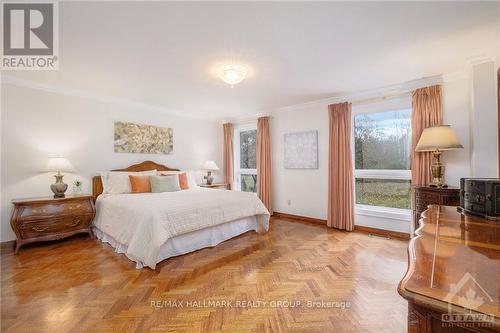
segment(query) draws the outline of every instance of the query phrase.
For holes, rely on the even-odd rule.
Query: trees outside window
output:
[[[411,162],[410,158],[411,140],[411,109],[400,110],[354,115],[354,151],[356,204],[361,205],[386,207],[393,208],[410,209],[411,198],[410,191],[410,183],[411,175],[410,170]]]

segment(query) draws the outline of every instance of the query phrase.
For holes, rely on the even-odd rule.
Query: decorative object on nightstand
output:
[[[54,177],[56,178],[56,182],[50,186],[52,191],[54,194],[54,198],[64,198],[66,194],[64,194],[67,189],[68,185],[63,182],[63,174],[61,174],[61,171],[66,172],[73,172],[74,169],[70,162],[65,158],[61,157],[50,157],[45,171],[50,172],[58,172]]]
[[[82,189],[83,185],[82,181],[78,179],[76,179],[73,183],[73,194],[78,195],[82,193]]]
[[[454,150],[463,148],[454,132],[449,125],[441,125],[439,126],[430,127],[424,129],[415,149],[416,152],[432,152],[432,156],[433,154],[431,169],[433,180],[430,186],[435,187],[448,187],[444,182],[445,167],[441,162],[440,158],[443,150]]]
[[[413,196],[413,226],[415,231],[419,226],[419,222],[422,212],[426,210],[429,205],[460,206],[460,189],[456,187],[448,187],[444,188],[440,187],[424,186],[417,186],[412,187],[414,191]]]
[[[205,180],[206,178],[206,185],[212,185],[214,178],[211,173],[212,171],[219,170],[219,169],[215,162],[211,160],[207,161],[206,161],[202,169],[207,171],[207,176],[204,177]]]
[[[219,189],[224,189],[229,190],[229,184],[221,183],[214,183],[210,184],[203,184],[199,186],[206,188]]]
[[[88,233],[92,239],[91,224],[95,215],[95,209],[92,195],[76,195],[63,198],[52,198],[50,197],[12,200],[14,207],[10,223],[13,230],[16,235],[16,244],[15,253],[18,253],[20,247],[26,244],[34,242],[56,240],[71,236],[80,233]]]

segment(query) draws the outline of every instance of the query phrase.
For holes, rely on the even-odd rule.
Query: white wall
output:
[[[98,171],[126,167],[132,164],[146,160],[151,160],[171,167],[185,169],[199,169],[205,160],[213,158],[220,167],[222,163],[222,125],[212,121],[174,116],[164,113],[119,105],[16,86],[4,83],[1,88],[2,95],[1,114],[1,240],[5,241],[15,239],[9,223],[11,208],[10,199],[17,198],[52,195],[49,186],[54,180],[51,173],[41,173],[50,154],[61,154],[70,160],[77,172],[65,176],[64,181],[69,184],[68,192],[71,192],[71,184],[76,177],[84,181],[84,192],[91,193],[91,179]],[[127,121],[174,128],[174,152],[168,155],[113,153],[113,127],[114,121]]]
[[[273,145],[273,206],[275,211],[285,213],[323,219],[327,219],[328,163],[328,120],[327,103],[315,103],[291,108],[285,111],[277,111],[273,113],[271,124],[272,141]],[[470,150],[469,135],[470,85],[467,77],[452,81],[443,83],[443,91],[444,122],[453,126],[465,149],[458,151],[452,151],[444,153],[447,164],[446,179],[449,184],[458,186],[460,177],[470,176]],[[284,133],[309,130],[318,130],[319,168],[315,170],[292,170],[284,168]],[[355,219],[355,224],[403,232],[410,232],[410,222],[406,220],[392,219],[356,214]],[[409,95],[405,97],[361,105],[353,105],[353,113],[373,112],[380,110],[411,106],[411,99]]]
[[[472,71],[472,112],[471,116],[472,128],[472,141],[473,145],[472,156],[472,175],[475,177],[498,177],[498,156],[499,152],[498,141],[498,120],[496,82],[497,78],[496,76],[495,63],[492,61],[473,66]]]
[[[472,144],[470,138],[470,129],[471,95],[470,78],[467,77],[462,79],[443,83],[443,123],[451,126],[457,135],[464,149],[452,151],[447,151],[443,153],[443,162],[445,165],[445,182],[451,186],[460,186],[460,178],[472,176],[471,169],[471,156]]]

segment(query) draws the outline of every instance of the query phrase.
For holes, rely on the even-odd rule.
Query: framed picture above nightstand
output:
[[[45,197],[41,198],[19,199],[12,201],[14,207],[10,223],[13,230],[16,235],[16,242],[15,253],[18,253],[20,247],[29,243],[55,240],[65,238],[80,233],[88,233],[91,238],[92,236],[91,224],[95,216],[95,209],[93,199],[91,195],[75,195],[62,198]]]

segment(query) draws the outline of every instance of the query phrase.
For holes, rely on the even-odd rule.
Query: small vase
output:
[[[73,185],[73,193],[76,195],[78,195],[82,193],[82,186]]]

